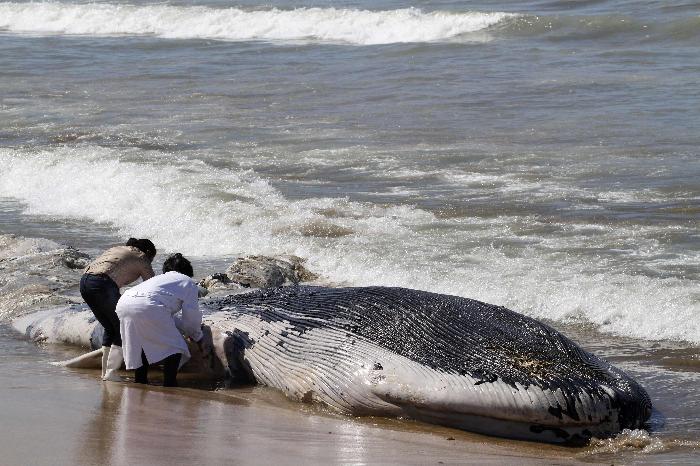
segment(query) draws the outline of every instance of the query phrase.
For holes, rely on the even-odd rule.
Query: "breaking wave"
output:
[[[217,169],[206,163],[155,151],[116,149],[87,145],[72,147],[56,147],[37,152],[0,148],[5,165],[0,173],[0,195],[22,200],[29,214],[81,219],[113,226],[120,236],[151,237],[162,251],[177,251],[201,257],[228,257],[241,254],[292,255],[308,258],[308,268],[336,284],[401,286],[458,295],[506,306],[534,317],[558,321],[591,323],[605,332],[647,339],[666,339],[700,342],[696,282],[678,278],[662,279],[601,267],[597,258],[570,260],[526,247],[514,255],[493,243],[508,232],[509,219],[440,219],[430,212],[409,206],[378,205],[341,199],[318,197],[296,200],[288,199],[265,179],[250,170]]]
[[[237,8],[220,9],[202,6],[147,5],[143,6],[108,4],[75,4],[52,2],[23,3],[8,2],[0,4],[0,30],[18,33],[63,34],[109,36],[118,35],[146,35],[172,39],[209,39],[233,41],[259,40],[274,41],[309,41],[366,45],[415,42],[436,42],[449,40],[461,35],[483,30],[512,15],[498,12],[491,13],[471,12],[456,13],[439,11],[425,12],[415,8],[379,11],[327,8],[299,8],[291,10],[269,9],[252,10]]]

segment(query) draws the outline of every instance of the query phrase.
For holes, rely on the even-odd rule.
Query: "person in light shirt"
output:
[[[117,304],[116,312],[119,318],[126,370],[135,370],[135,382],[148,384],[148,364],[163,364],[164,387],[177,387],[176,375],[179,368],[191,357],[183,334],[197,343],[201,349],[203,338],[201,326],[202,316],[198,306],[198,285],[192,280],[193,270],[190,262],[178,253],[167,258],[163,266],[163,274],[154,277],[126,291]]]
[[[120,332],[120,325],[115,311],[120,295],[120,288],[139,279],[147,280],[155,275],[151,265],[156,253],[156,248],[150,240],[130,238],[125,245],[110,248],[101,255],[86,268],[80,282],[80,294],[104,329],[102,343],[102,380],[121,381],[116,371],[121,367],[123,361],[122,356],[122,342]]]

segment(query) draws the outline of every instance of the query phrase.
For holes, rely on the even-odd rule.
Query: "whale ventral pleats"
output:
[[[407,289],[382,287],[330,288],[311,286],[296,286],[264,289],[226,297],[217,302],[221,308],[234,312],[242,319],[254,318],[266,329],[260,341],[262,351],[272,353],[279,351],[301,358],[299,365],[315,364],[313,359],[306,361],[300,345],[313,344],[313,338],[330,338],[326,343],[318,342],[326,355],[319,360],[317,370],[323,372],[328,358],[336,359],[335,353],[325,353],[327,344],[337,345],[336,351],[347,352],[361,343],[385,352],[358,358],[356,370],[364,369],[374,394],[386,402],[399,406],[412,416],[433,419],[437,410],[448,409],[485,411],[490,404],[498,405],[506,397],[516,397],[522,405],[508,415],[497,408],[493,415],[538,419],[536,430],[525,429],[531,433],[559,433],[549,440],[580,437],[591,429],[599,434],[623,428],[638,428],[649,418],[651,403],[644,389],[620,370],[603,360],[585,351],[563,335],[547,325],[505,308],[465,298]],[[395,361],[411,361],[435,376],[435,382],[414,379]],[[443,392],[453,378],[459,378],[466,391]],[[353,371],[352,352],[341,357],[347,371]],[[580,426],[567,437],[559,430],[570,425]],[[436,383],[434,388],[424,388],[425,383]],[[387,359],[376,360],[379,354],[385,354]],[[453,425],[462,425],[455,421],[443,421]],[[605,426],[595,430],[596,423]]]

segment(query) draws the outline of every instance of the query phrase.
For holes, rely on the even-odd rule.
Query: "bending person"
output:
[[[102,344],[103,348],[102,359],[102,380],[121,380],[116,371],[120,368],[123,361],[122,352],[122,344],[119,321],[115,311],[117,303],[120,297],[120,288],[140,278],[147,280],[155,275],[151,265],[156,253],[156,248],[150,240],[130,238],[124,246],[119,246],[108,249],[86,268],[80,282],[80,293],[104,329]]]
[[[185,334],[201,346],[203,333],[201,329],[202,315],[198,306],[198,287],[192,279],[194,272],[189,261],[178,253],[168,257],[163,266],[163,273],[126,291],[118,303],[116,312],[119,317],[124,345],[124,357],[127,370],[136,369],[135,382],[148,384],[148,366],[159,362],[163,365],[165,387],[177,387],[176,375],[179,367],[189,359],[190,355],[187,344],[182,335]],[[175,315],[181,311],[182,318]]]

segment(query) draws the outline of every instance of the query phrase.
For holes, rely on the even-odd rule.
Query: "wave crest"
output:
[[[139,6],[107,4],[69,4],[48,2],[30,3],[0,2],[0,28],[10,32],[91,35],[105,36],[118,35],[146,35],[174,39],[210,39],[235,41],[254,40],[289,41],[313,41],[365,45],[416,42],[436,42],[449,40],[461,35],[485,29],[512,15],[498,12],[492,13],[470,12],[457,13],[437,11],[426,13],[414,8],[380,11],[327,8],[300,8],[292,10],[246,10],[238,8],[217,9],[203,6],[187,7],[164,5]]]

